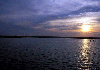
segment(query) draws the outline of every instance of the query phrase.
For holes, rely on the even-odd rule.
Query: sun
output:
[[[89,32],[90,30],[90,29],[89,25],[82,25],[82,32]]]

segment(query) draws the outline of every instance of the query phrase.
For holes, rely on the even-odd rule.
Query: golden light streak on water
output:
[[[91,47],[90,45],[89,47],[89,40],[87,39],[83,39],[82,42],[83,43],[81,49],[80,47],[79,56],[78,66],[79,64],[78,68],[79,67],[78,69],[83,70],[90,70],[89,67],[90,69],[90,65],[93,63],[91,61],[92,57],[91,50],[92,52]]]

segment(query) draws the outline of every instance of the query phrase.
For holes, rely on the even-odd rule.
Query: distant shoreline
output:
[[[100,37],[65,37],[53,36],[4,36],[0,35],[0,38],[31,38],[29,37],[34,38],[67,38],[80,39],[100,39]]]

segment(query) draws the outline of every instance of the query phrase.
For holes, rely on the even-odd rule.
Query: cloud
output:
[[[29,1],[25,0],[18,0],[12,1],[14,0],[6,1],[6,2],[3,0],[1,0],[1,4],[2,4],[0,9],[2,10],[2,13],[6,13],[6,15],[8,11],[9,13],[8,14],[10,14],[10,13],[13,14],[18,14],[16,15],[21,14],[25,15],[24,14],[39,15],[54,15],[63,14],[67,14],[73,11],[76,11],[84,7],[91,6],[98,6],[99,8],[99,2],[97,1],[93,1],[89,0],[85,1],[87,0],[69,0],[71,1],[67,0],[41,0],[43,1],[39,0],[27,0]]]
[[[51,14],[62,14],[63,11],[63,14],[66,14],[72,11],[75,11],[81,8],[88,6],[99,6],[99,3],[97,1],[93,1],[87,0],[89,1],[83,0],[69,0],[71,1],[67,0],[47,0],[49,1],[45,0],[42,0],[42,2],[40,1],[34,0],[36,1],[31,2],[30,7],[32,7],[32,9],[36,9],[38,12],[39,13],[43,12],[41,13],[46,15]]]
[[[100,19],[99,21],[100,15],[99,17],[100,13],[100,12],[89,12],[85,13],[82,13],[78,15],[72,16],[71,15],[68,19],[68,17],[64,19],[59,19],[46,21],[37,25],[36,27],[32,27],[36,29],[41,29],[46,30],[58,32],[80,32],[81,29],[82,31],[82,25],[89,25],[91,30],[94,32],[98,31],[97,32],[99,31],[99,28],[100,24],[99,23]],[[96,30],[97,31],[94,30],[95,28]]]
[[[96,10],[97,11],[99,11],[100,10],[99,3],[98,1],[86,0],[88,1],[84,0],[69,0],[71,1],[67,0],[41,0],[43,1],[39,0],[28,0],[30,1],[24,0],[18,0],[12,1],[14,0],[7,1],[1,0],[1,7],[0,7],[2,15],[1,13],[0,18],[1,19],[4,21],[17,20],[25,19],[23,20],[32,19],[28,21],[33,21],[33,24],[38,23],[40,23],[50,20],[60,19],[58,18],[61,17],[60,20],[63,17],[65,17],[69,15],[76,15],[80,13],[88,12]]]
[[[10,1],[5,0],[1,0],[0,3],[0,11],[1,9],[0,18],[0,22],[3,22],[7,24],[11,24],[20,26],[25,27],[30,29],[30,28],[39,32],[44,31],[44,32],[50,30],[48,31],[59,32],[80,32],[77,30],[80,30],[82,25],[85,24],[87,24],[94,27],[95,29],[99,30],[100,14],[100,1],[96,0],[8,0]]]

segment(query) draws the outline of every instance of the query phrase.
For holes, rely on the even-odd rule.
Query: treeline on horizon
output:
[[[0,35],[0,38],[25,38],[29,37],[33,38],[31,37],[36,38],[68,38],[81,39],[100,39],[100,37],[67,37],[55,36],[8,36]]]

